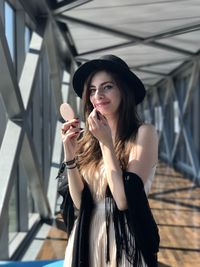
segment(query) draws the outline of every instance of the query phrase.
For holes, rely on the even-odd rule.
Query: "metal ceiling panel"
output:
[[[166,38],[159,41],[159,43],[169,44],[170,45],[180,48],[182,48],[189,51],[197,53],[200,49],[200,30],[192,32],[183,34],[169,38]],[[200,13],[200,10],[199,11]]]
[[[173,52],[147,45],[143,45],[139,44],[138,45],[126,47],[125,48],[113,49],[106,51],[107,54],[112,54],[110,53],[116,54],[124,59],[128,64],[130,68],[138,67],[138,66],[142,65],[151,64],[151,62],[159,62],[162,60],[167,60],[168,62],[176,60],[180,61],[187,58],[185,57],[187,56]],[[88,60],[101,56],[105,54],[105,52],[99,52],[101,53],[97,53],[90,55],[88,55],[87,58]]]
[[[82,53],[89,52],[95,49],[103,49],[110,46],[117,45],[127,42],[128,40],[124,38],[121,38],[117,36],[106,33],[97,29],[95,30],[89,27],[83,26],[77,23],[69,22],[67,22],[68,26],[69,26],[70,32],[76,46],[78,53]]]
[[[77,50],[77,61],[82,62],[95,58],[104,54],[116,54],[124,59],[134,71],[140,71],[139,76],[151,85],[175,70],[186,61],[192,59],[200,50],[200,0],[136,0],[101,0],[103,1],[95,0],[84,4],[78,7],[61,13],[57,16],[57,20],[67,24]]]
[[[148,90],[148,86],[152,86],[160,81],[160,80],[164,77],[159,75],[153,74],[152,74],[144,72],[136,71],[134,69],[134,72],[143,82],[147,90]]]
[[[184,1],[185,0],[173,1],[118,1],[114,0],[110,1],[100,1],[96,0],[88,3],[77,8],[64,13],[62,14],[68,16],[85,20],[109,27],[113,27],[125,32],[133,34],[136,34],[141,37],[146,37],[176,28],[186,24],[197,23],[200,21],[200,1],[196,0]]]
[[[169,74],[172,71],[170,70],[177,69],[181,64],[182,66],[183,61],[184,60],[180,61],[179,61],[171,63],[167,62],[165,64],[161,63],[163,64],[155,64],[154,62],[150,63],[153,65],[149,65],[145,67],[140,67],[140,70],[147,71],[155,72],[165,75]]]

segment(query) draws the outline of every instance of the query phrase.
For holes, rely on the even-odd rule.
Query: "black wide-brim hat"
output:
[[[74,74],[72,82],[74,90],[79,97],[82,98],[82,96],[84,85],[86,81],[90,74],[96,70],[107,70],[115,73],[119,75],[119,77],[129,85],[130,89],[134,91],[136,105],[142,102],[145,96],[146,92],[145,88],[141,80],[131,71],[130,70],[127,64],[120,58],[116,56],[112,55],[106,55],[104,56],[87,62],[82,65],[78,68]]]

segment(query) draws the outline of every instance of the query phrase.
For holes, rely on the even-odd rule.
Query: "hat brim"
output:
[[[145,88],[143,84],[139,78],[132,72],[127,68],[124,68],[120,66],[116,63],[112,61],[104,59],[95,59],[85,63],[78,68],[75,73],[72,81],[73,87],[77,95],[81,98],[82,98],[82,96],[84,85],[87,79],[92,72],[96,70],[109,70],[118,74],[134,91],[135,95],[135,99],[136,105],[142,102],[145,96],[146,92]]]

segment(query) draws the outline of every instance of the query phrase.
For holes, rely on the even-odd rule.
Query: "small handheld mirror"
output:
[[[63,103],[62,105],[61,103],[60,109],[60,113],[62,117],[65,121],[74,119],[75,115],[73,110],[71,106],[67,103]]]

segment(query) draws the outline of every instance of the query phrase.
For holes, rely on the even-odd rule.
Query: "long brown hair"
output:
[[[88,124],[87,119],[89,115],[92,111],[93,107],[92,103],[90,102],[89,91],[88,89],[90,85],[92,79],[95,74],[100,71],[106,71],[113,79],[116,83],[120,91],[121,95],[121,102],[119,108],[120,112],[120,116],[117,123],[117,128],[115,141],[114,146],[117,158],[120,162],[122,168],[126,169],[128,161],[129,152],[128,145],[129,143],[133,143],[136,137],[137,133],[139,127],[142,123],[138,116],[136,109],[135,101],[134,88],[130,88],[130,86],[116,73],[111,72],[113,71],[102,69],[98,69],[91,73],[86,82],[84,87],[83,94],[83,101],[85,121],[85,130],[83,135],[79,142],[77,154],[79,155],[79,162],[80,170],[87,170],[91,168],[95,170],[100,163],[102,158],[102,155],[98,140],[90,133]]]

